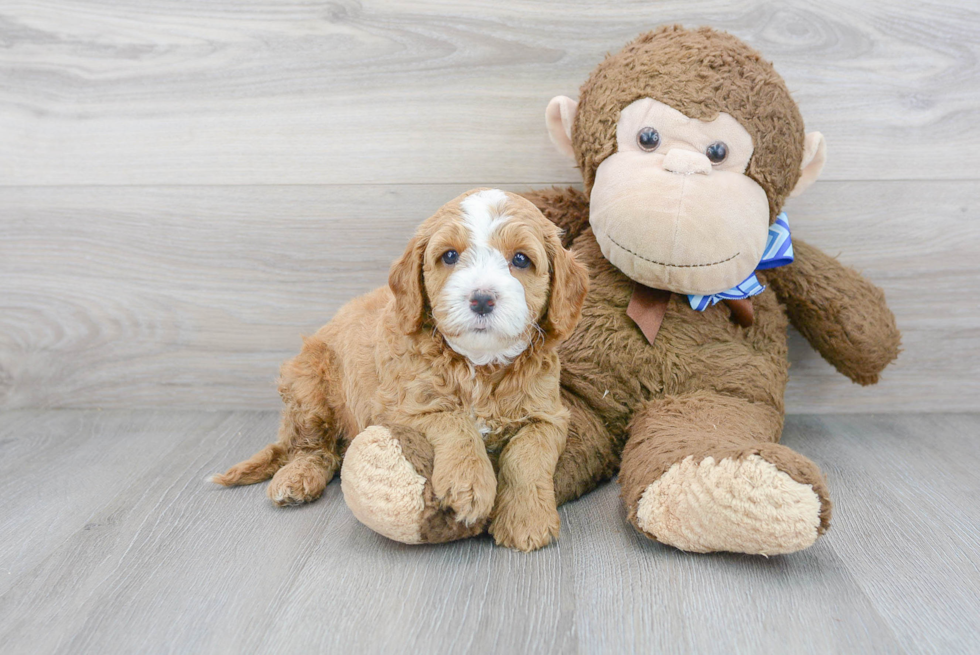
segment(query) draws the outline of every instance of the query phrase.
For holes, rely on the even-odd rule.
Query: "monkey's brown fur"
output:
[[[651,345],[625,312],[635,283],[604,258],[589,225],[589,196],[599,163],[616,151],[616,128],[620,110],[639,98],[654,97],[693,118],[708,119],[725,110],[751,133],[756,148],[746,173],[767,192],[772,222],[799,177],[804,145],[803,121],[781,78],[759,54],[732,36],[707,29],[692,31],[669,26],[639,37],[622,51],[605,59],[582,87],[572,140],[586,190],[556,189],[525,194],[564,231],[563,242],[590,271],[590,289],[577,330],[560,346],[562,398],[571,413],[570,432],[554,476],[559,503],[579,497],[618,471],[629,520],[639,529],[636,509],[642,495],[672,467],[684,461],[747,461],[755,455],[813,491],[819,500],[819,534],[828,528],[832,507],[822,473],[814,463],[779,443],[784,413],[783,396],[788,373],[787,326],[791,322],[832,365],[855,382],[870,385],[898,354],[900,335],[880,289],[815,248],[796,239],[794,264],[758,274],[767,291],[752,298],[756,322],[746,329],[734,324],[724,303],[696,313],[683,296],[673,295],[658,335]],[[430,541],[441,541],[473,534],[456,522],[441,520],[433,510],[425,520]],[[410,434],[399,437],[406,456],[424,470],[425,454],[418,451]]]
[[[581,88],[579,106],[572,134],[572,140],[587,193],[591,190],[596,170],[603,160],[616,151],[616,128],[620,111],[635,100],[647,97],[658,99],[691,118],[712,121],[721,111],[731,114],[752,136],[755,149],[746,174],[766,190],[770,205],[770,221],[774,220],[797,180],[804,147],[804,122],[779,73],[761,55],[731,35],[706,28],[686,30],[678,26],[667,26],[640,36],[615,55],[607,56]]]

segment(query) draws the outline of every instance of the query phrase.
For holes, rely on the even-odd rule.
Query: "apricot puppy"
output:
[[[564,448],[569,414],[560,401],[557,344],[576,328],[587,289],[587,272],[560,243],[558,230],[533,204],[519,196],[493,189],[467,192],[443,206],[420,226],[401,258],[391,268],[388,285],[350,302],[325,326],[306,340],[299,356],[283,364],[279,388],[285,405],[278,441],[212,480],[221,485],[251,484],[273,477],[267,494],[279,506],[316,500],[337,470],[350,440],[370,426],[419,432],[430,443],[434,457],[431,480],[436,499],[460,522],[478,528],[490,519],[490,530],[498,544],[522,550],[541,548],[560,532],[553,480],[557,460]]]

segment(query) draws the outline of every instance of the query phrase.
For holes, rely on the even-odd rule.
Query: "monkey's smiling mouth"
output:
[[[607,236],[612,243],[621,249],[647,262],[666,267],[675,268],[700,268],[713,266],[725,263],[731,261],[741,255],[740,251],[724,259],[709,263],[689,264],[675,264],[657,261],[644,256],[624,246],[615,240],[612,236],[607,234]]]

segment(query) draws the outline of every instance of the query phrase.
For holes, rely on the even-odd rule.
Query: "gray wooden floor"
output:
[[[0,648],[5,653],[294,653],[307,652],[398,653],[909,652],[966,652],[980,648],[980,414],[930,414],[895,416],[790,416],[784,440],[824,466],[837,504],[832,531],[807,552],[772,558],[688,555],[644,540],[625,524],[615,483],[563,508],[559,544],[529,555],[498,549],[486,538],[440,546],[410,547],[387,541],[357,523],[343,504],[338,483],[331,484],[320,502],[302,508],[276,509],[265,498],[262,485],[226,491],[205,483],[206,476],[256,449],[275,433],[275,412],[21,410],[0,413]]]

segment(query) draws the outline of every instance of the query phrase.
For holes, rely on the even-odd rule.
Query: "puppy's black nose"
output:
[[[493,295],[485,292],[476,292],[471,296],[470,303],[470,309],[475,313],[482,316],[486,315],[492,312],[495,306],[495,299]]]

